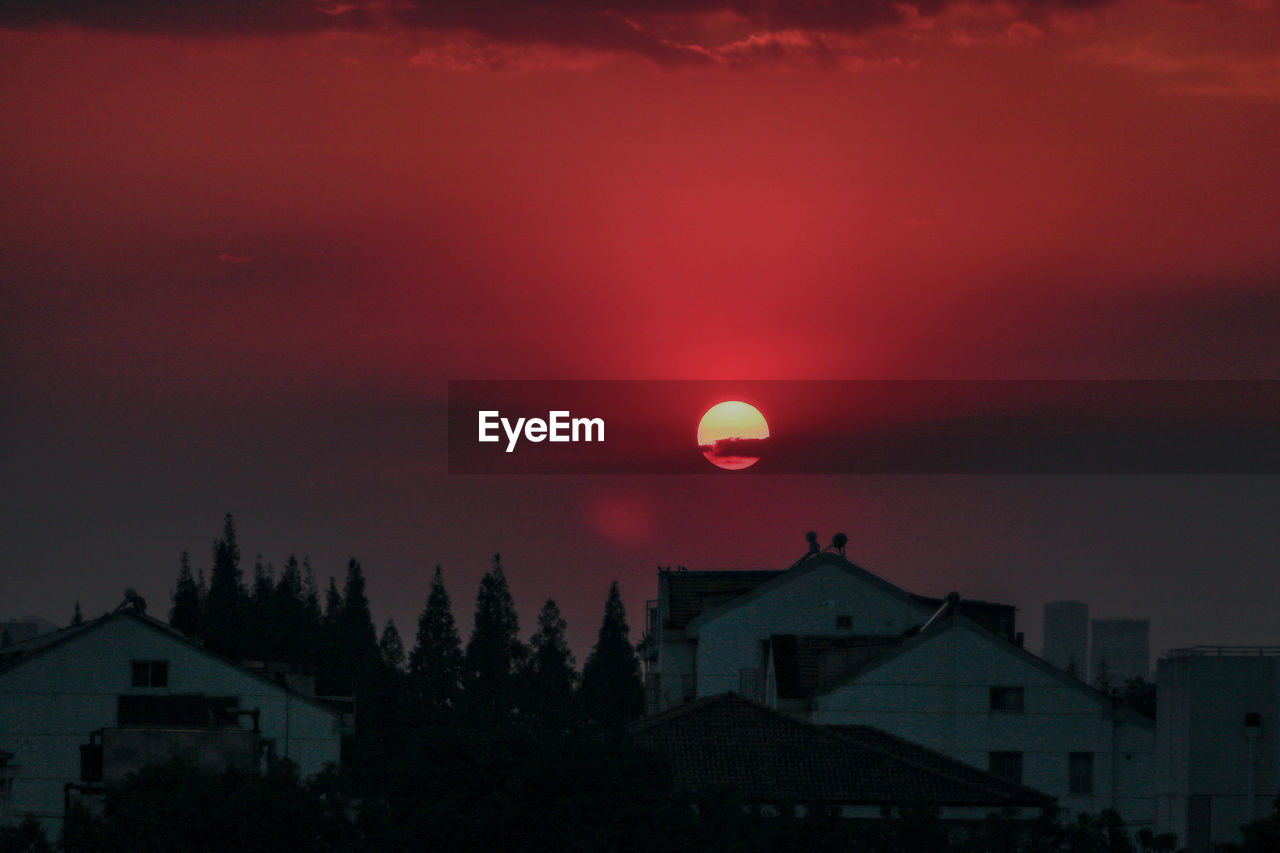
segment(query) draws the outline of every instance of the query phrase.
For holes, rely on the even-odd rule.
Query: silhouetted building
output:
[[[284,678],[254,673],[210,651],[128,604],[114,613],[0,650],[0,751],[10,768],[6,805],[9,815],[35,814],[54,835],[64,814],[64,792],[76,791],[93,797],[105,782],[121,779],[143,765],[177,758],[206,769],[254,766],[267,753],[295,761],[305,776],[339,761],[340,738],[349,725],[341,713],[289,687]]]
[[[1104,683],[1113,688],[1119,688],[1129,679],[1140,677],[1145,679],[1150,677],[1150,662],[1149,621],[1144,619],[1108,618],[1092,620],[1092,642],[1090,660],[1090,681],[1096,685]]]
[[[1158,830],[1177,834],[1180,848],[1195,853],[1208,853],[1219,845],[1238,844],[1243,840],[1239,827],[1270,814],[1280,785],[1280,647],[1201,647],[1173,650],[1157,662],[1158,707],[1157,764]]]
[[[799,813],[814,802],[837,807],[845,818],[880,818],[885,807],[927,802],[937,807],[945,821],[978,821],[997,810],[1014,819],[1032,820],[1054,801],[1051,796],[1008,781],[867,726],[815,726],[731,693],[697,700],[634,724],[630,733],[638,743],[668,753],[676,787],[689,792],[733,790],[748,804],[776,814],[781,808],[794,808]]]
[[[988,617],[983,625],[967,614],[962,598],[930,599],[910,594],[835,553],[813,551],[784,572],[659,571],[659,598],[651,603],[644,651],[650,713],[661,713],[685,703],[731,691],[817,725],[869,725],[1002,778],[1052,795],[1071,814],[1117,808],[1131,828],[1154,825],[1153,769],[1154,723],[1021,647],[1012,628],[1012,607],[980,603],[977,612]]]
[[[1070,601],[1055,601],[1044,604],[1044,638],[1041,656],[1051,663],[1085,681],[1089,680],[1088,666],[1089,632],[1088,605],[1082,602]]]

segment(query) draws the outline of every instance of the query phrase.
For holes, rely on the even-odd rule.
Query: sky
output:
[[[1035,650],[1045,600],[1087,600],[1094,616],[1150,617],[1153,651],[1194,644],[1278,644],[1280,479],[1261,475],[790,475],[708,471],[707,475],[450,475],[445,402],[449,380],[1280,379],[1280,242],[1274,239],[1280,168],[1280,6],[1264,0],[854,3],[640,0],[549,5],[526,2],[110,2],[18,0],[0,7],[0,542],[0,619],[32,612],[64,624],[78,599],[88,615],[114,608],[130,585],[165,612],[184,548],[205,568],[225,511],[235,513],[247,562],[308,554],[321,583],[361,559],[377,624],[391,617],[408,636],[439,563],[465,635],[479,578],[499,551],[527,634],[545,597],[559,601],[580,663],[592,644],[610,581],[620,581],[635,638],[660,565],[782,569],[805,552],[804,531],[847,532],[852,559],[909,591],[1012,602]],[[690,453],[701,413],[688,412]]]

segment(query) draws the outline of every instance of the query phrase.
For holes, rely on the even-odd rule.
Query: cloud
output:
[[[418,64],[444,68],[541,66],[551,61],[532,46],[575,50],[579,59],[600,55],[635,55],[665,66],[771,64],[860,68],[856,35],[892,28],[923,29],[931,19],[951,9],[987,11],[1010,20],[1009,39],[1034,34],[1036,25],[1024,19],[1030,16],[1102,6],[1118,0],[919,0],[913,3],[875,2],[770,2],[766,0],[581,0],[575,3],[549,4],[532,0],[221,0],[217,4],[199,0],[11,0],[0,6],[0,27],[21,28],[67,25],[110,30],[201,37],[256,34],[271,35],[338,30],[381,33],[405,31],[454,35],[452,40],[424,49]]]
[[[1166,80],[1169,92],[1213,96],[1238,97],[1267,100],[1280,100],[1280,54],[1252,56],[1241,56],[1222,53],[1193,53],[1156,45],[1150,38],[1120,43],[1113,42],[1089,46],[1079,51],[1076,58],[1089,63],[1126,69]]]

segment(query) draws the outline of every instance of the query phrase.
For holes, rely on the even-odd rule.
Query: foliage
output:
[[[629,639],[629,631],[617,581],[611,585],[597,642],[584,665],[581,691],[583,704],[590,719],[604,728],[615,729],[638,718],[643,713],[644,697],[638,657]]]
[[[461,695],[464,664],[460,638],[451,608],[450,599],[443,582],[441,566],[437,566],[431,584],[427,602],[419,617],[415,645],[410,657],[409,666],[415,698],[427,719],[437,721],[458,703]]]
[[[471,712],[489,720],[506,720],[515,710],[515,676],[524,662],[526,650],[518,637],[518,615],[503,572],[499,555],[494,554],[491,570],[482,577],[477,596],[473,630],[465,651],[465,680]]]
[[[47,838],[41,823],[29,812],[17,826],[0,826],[0,853],[53,853],[54,847]]]
[[[555,601],[548,598],[539,614],[538,626],[530,641],[530,648],[524,688],[524,710],[531,725],[555,731],[566,731],[577,722],[575,687],[578,679],[574,657],[567,644],[565,637],[567,626]]]
[[[304,785],[292,764],[284,761],[273,764],[265,773],[232,769],[220,774],[203,773],[180,763],[147,767],[118,784],[108,786],[101,813],[92,817],[82,810],[69,816],[64,832],[64,846],[68,853],[79,851],[199,851],[203,850],[278,851],[358,850],[354,829],[345,816],[346,803],[334,798],[335,789],[323,779]]]

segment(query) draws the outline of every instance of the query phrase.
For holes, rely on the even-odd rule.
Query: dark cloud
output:
[[[397,4],[371,0],[319,2],[315,0],[136,0],[130,3],[101,0],[12,0],[0,6],[0,27],[16,28],[67,25],[119,31],[187,36],[274,35],[328,30],[369,31],[417,30],[472,33],[504,43],[537,43],[642,56],[664,65],[699,64],[719,61],[715,53],[718,45],[685,33],[697,31],[696,22],[719,14],[743,23],[752,32],[802,31],[848,34],[896,26],[911,17],[936,15],[957,0],[922,0],[913,6],[886,0],[832,3],[820,0],[780,3],[759,0],[584,0],[574,3],[550,4],[528,0],[451,0]],[[1115,0],[1024,0],[1016,6],[1021,15],[1045,9],[1078,9],[1104,5]],[[777,44],[762,49],[777,51]]]

